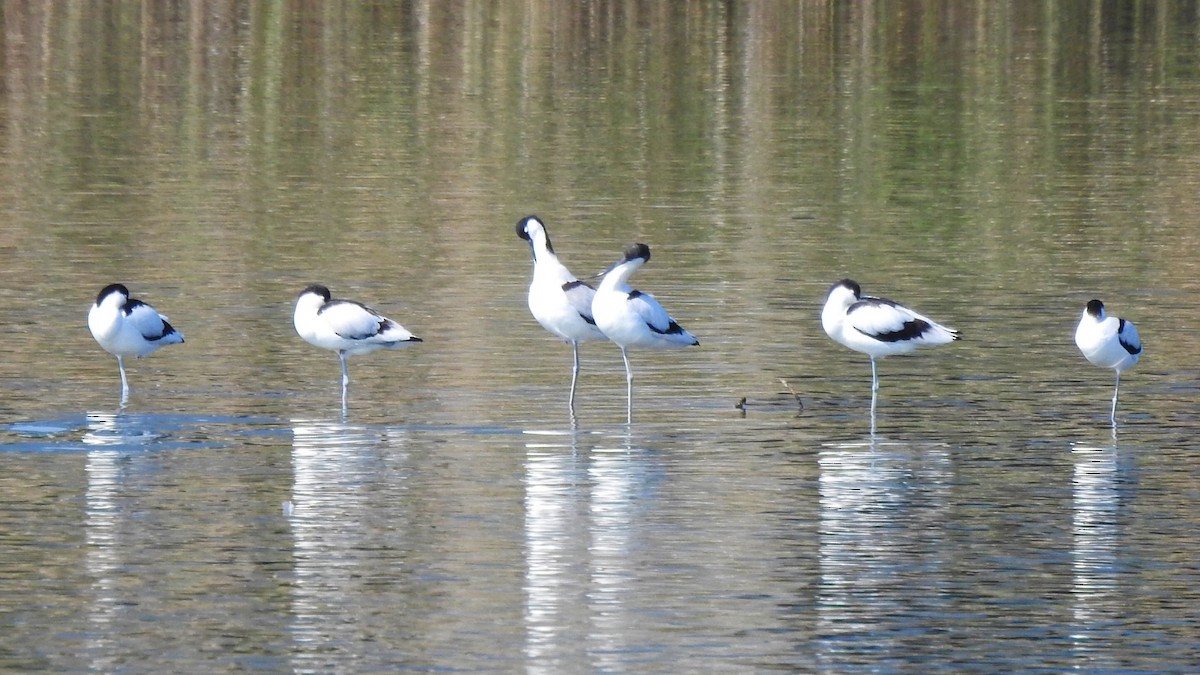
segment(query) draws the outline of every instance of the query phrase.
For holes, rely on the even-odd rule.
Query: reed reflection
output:
[[[944,447],[920,448],[890,443],[877,444],[873,438],[871,443],[823,447],[819,454],[819,582],[817,600],[819,657],[833,668],[868,653],[878,655],[901,649],[903,641],[921,633],[923,623],[949,601],[927,585],[942,576],[944,536],[940,523],[948,497],[949,459]],[[925,580],[926,588],[918,588],[917,580]]]

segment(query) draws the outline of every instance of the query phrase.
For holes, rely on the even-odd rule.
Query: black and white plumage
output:
[[[958,332],[888,299],[862,295],[860,285],[851,279],[842,279],[830,288],[821,316],[822,327],[833,340],[849,348],[866,354],[870,357],[872,372],[872,413],[874,412],[878,383],[876,360],[890,355],[907,354],[922,346],[942,345],[959,339]]]
[[[381,349],[395,349],[423,341],[396,322],[357,302],[332,298],[329,288],[315,283],[307,287],[299,296],[296,303],[293,320],[296,331],[304,340],[315,346],[337,352],[341,363],[343,396],[349,383],[347,359],[350,355],[364,354]]]
[[[1121,372],[1137,363],[1142,353],[1142,347],[1137,329],[1133,323],[1122,318],[1107,316],[1103,303],[1098,299],[1088,301],[1075,331],[1075,343],[1087,360],[1098,367],[1115,369],[1116,381],[1112,400],[1111,421],[1115,425],[1115,416]]]
[[[634,272],[650,259],[650,249],[645,243],[635,243],[626,248],[623,256],[605,275],[593,299],[592,311],[598,328],[621,349],[627,377],[627,419],[632,420],[632,372],[628,357],[628,348],[639,347],[658,349],[680,348],[699,344],[697,338],[678,324],[653,296],[634,289],[626,282]]]
[[[103,349],[117,357],[122,384],[122,402],[128,397],[129,388],[123,358],[131,356],[137,358],[149,355],[165,345],[183,343],[184,335],[173,328],[165,316],[157,312],[152,306],[130,296],[126,286],[118,283],[106,286],[99,292],[88,314],[88,324],[91,334]]]
[[[577,379],[579,372],[579,343],[607,338],[597,327],[592,314],[592,302],[596,292],[594,288],[574,276],[559,260],[554,250],[545,226],[537,216],[531,215],[518,220],[515,231],[519,237],[529,242],[534,264],[533,278],[528,290],[528,306],[533,316],[546,330],[571,344],[573,355],[573,367],[568,406],[573,411]]]

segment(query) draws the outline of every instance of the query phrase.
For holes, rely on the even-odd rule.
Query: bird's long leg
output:
[[[573,417],[575,408],[574,404],[577,379],[580,369],[578,346],[578,342],[572,341],[571,343],[573,351],[573,366],[570,393],[569,394],[569,409]]]
[[[632,424],[632,392],[633,376],[627,353],[627,349],[623,346],[621,349],[625,367],[627,379],[627,424]]]
[[[124,404],[129,394],[129,386],[127,381],[127,377],[123,360],[123,357],[118,355],[117,357],[122,387],[122,404]]]
[[[870,414],[870,433],[873,438],[876,432],[876,411],[878,387],[878,379],[875,359],[871,357],[872,379],[872,390]]]
[[[1119,369],[1116,373],[1116,379],[1114,393],[1112,400],[1112,405],[1110,417],[1110,421],[1115,429],[1116,421],[1115,415],[1119,391],[1120,373]]]
[[[347,416],[348,409],[347,406],[349,379],[347,361],[347,356],[345,352],[338,351],[342,370],[342,385],[341,390],[342,412],[343,419]]]

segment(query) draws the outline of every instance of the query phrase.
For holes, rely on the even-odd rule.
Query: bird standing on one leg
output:
[[[342,397],[344,410],[349,382],[347,359],[350,355],[363,354],[386,348],[400,348],[422,340],[394,321],[383,316],[374,310],[354,301],[333,299],[328,288],[315,283],[307,287],[298,297],[293,318],[296,331],[306,341],[316,346],[337,352],[342,366]]]
[[[870,356],[872,375],[871,432],[875,432],[875,410],[879,383],[875,360],[891,355],[910,353],[919,347],[945,344],[960,338],[958,332],[890,300],[862,295],[860,286],[854,280],[842,279],[830,288],[821,316],[823,329],[835,341],[849,348]]]
[[[164,315],[160,314],[151,306],[139,300],[130,297],[127,287],[120,283],[107,285],[99,293],[88,314],[88,326],[94,338],[104,350],[117,357],[122,385],[122,406],[128,397],[129,388],[123,359],[128,356],[139,358],[150,354],[165,345],[183,343],[184,336],[173,328]]]
[[[1115,413],[1117,404],[1121,372],[1137,363],[1142,352],[1141,342],[1135,325],[1131,322],[1121,318],[1107,316],[1103,304],[1100,300],[1094,299],[1088,302],[1082,314],[1075,333],[1075,342],[1087,360],[1098,367],[1115,369],[1116,379],[1110,417],[1114,430],[1116,425]]]
[[[632,372],[628,357],[629,347],[643,347],[661,349],[686,347],[699,344],[698,339],[674,321],[654,297],[634,289],[627,283],[628,278],[650,258],[650,248],[642,243],[635,243],[626,248],[623,256],[606,274],[596,292],[592,308],[597,327],[621,349],[627,377],[627,422],[632,422]]]
[[[535,319],[548,331],[571,344],[573,353],[573,367],[568,406],[573,416],[576,387],[579,370],[579,344],[591,340],[605,340],[605,336],[596,326],[592,311],[592,302],[596,292],[592,287],[576,278],[558,259],[544,225],[537,216],[531,215],[521,219],[516,226],[517,235],[529,243],[534,263],[533,278],[528,291],[528,306]]]

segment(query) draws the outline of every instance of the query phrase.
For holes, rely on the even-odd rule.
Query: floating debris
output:
[[[782,378],[778,378],[781,383],[787,388],[794,398],[801,412],[804,410],[804,405],[802,401],[801,397],[791,386],[786,379]]]

